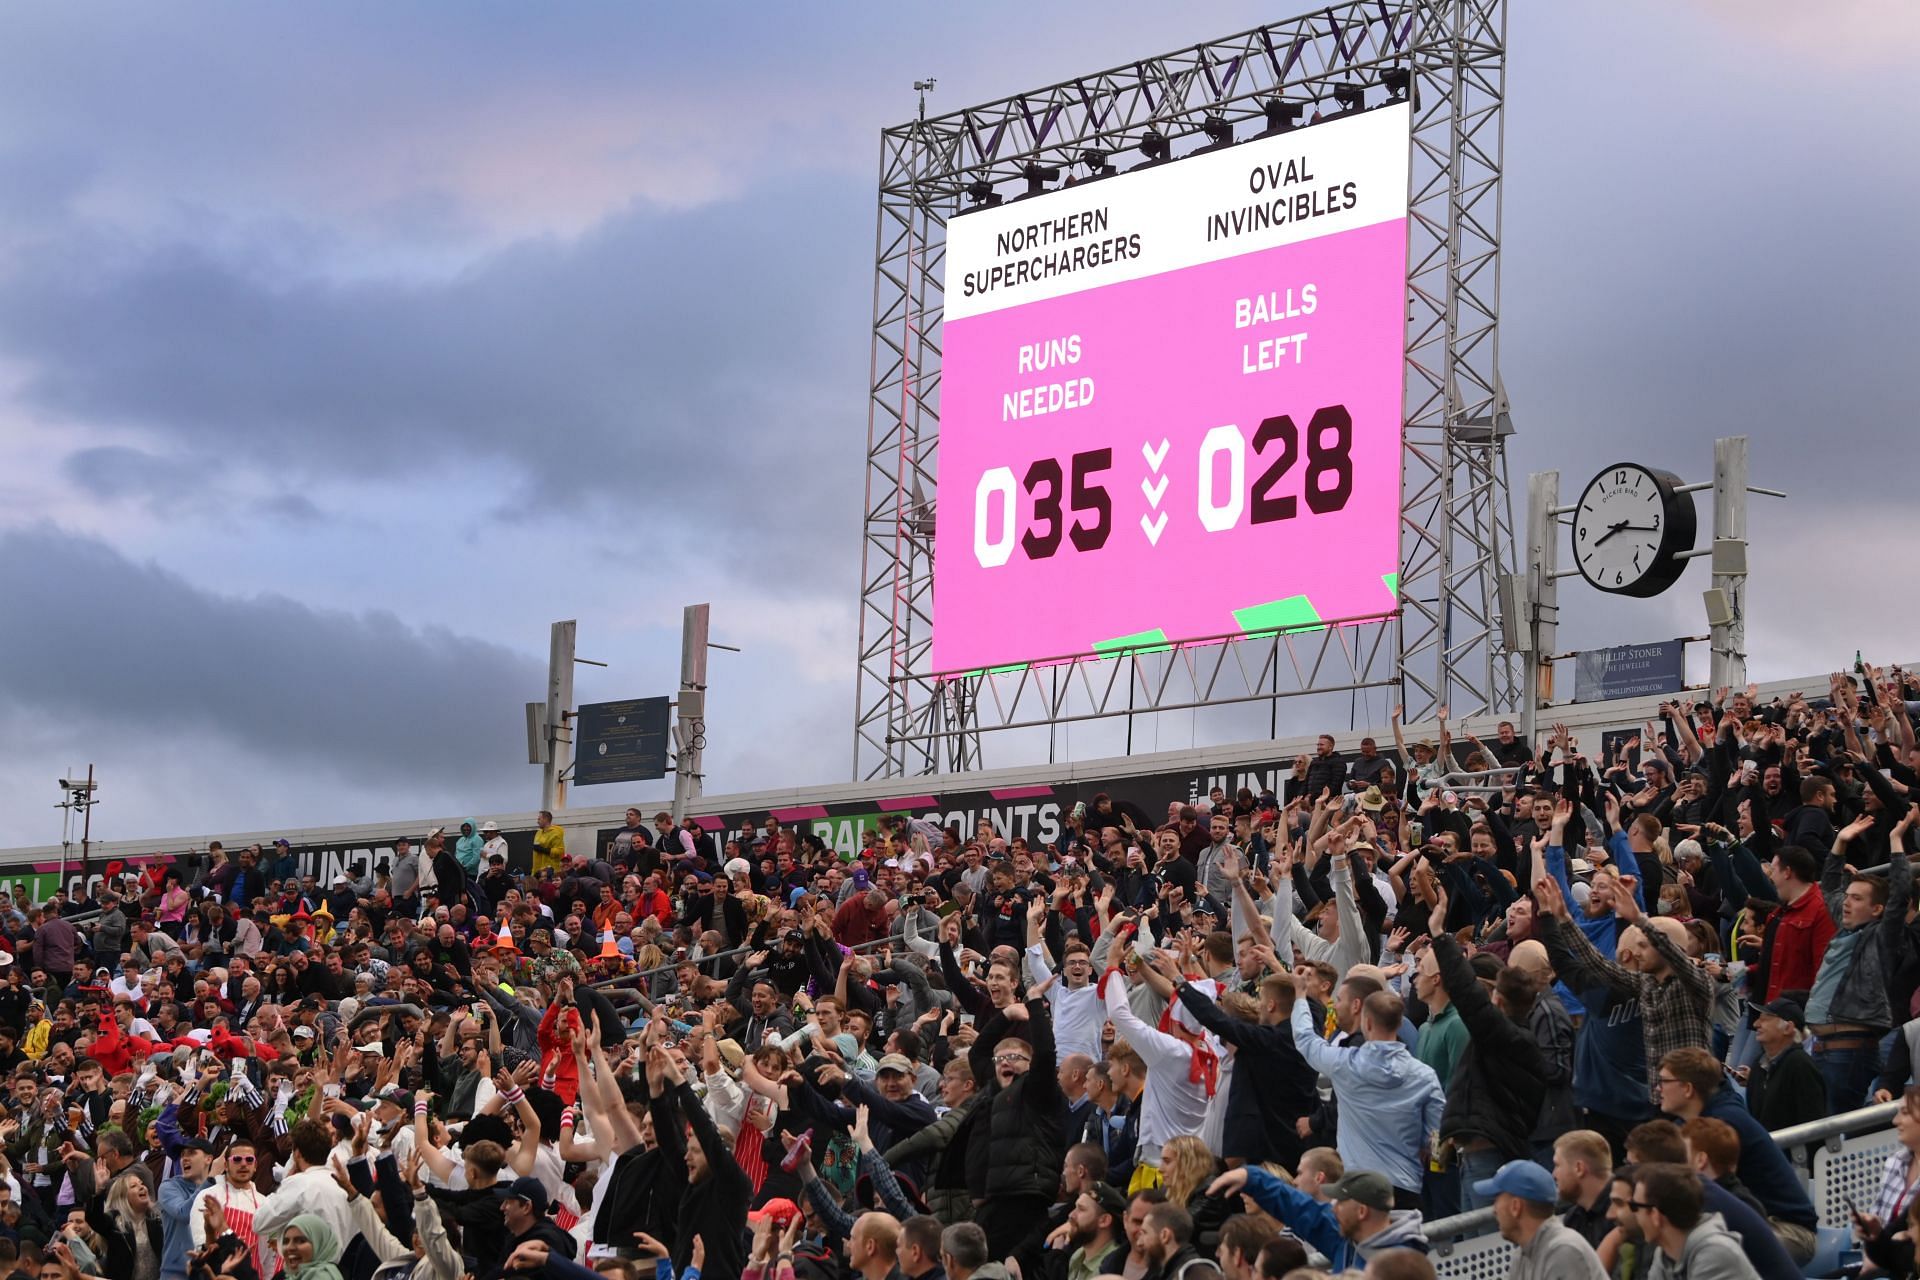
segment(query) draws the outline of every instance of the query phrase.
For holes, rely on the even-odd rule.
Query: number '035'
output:
[[[1018,484],[1032,502],[1032,518],[1025,532],[1016,536],[1018,520],[1015,472],[1009,467],[995,467],[983,473],[975,489],[974,554],[983,569],[1006,565],[1018,544],[1029,560],[1046,560],[1060,550],[1064,539],[1079,551],[1095,551],[1106,543],[1112,531],[1112,501],[1106,486],[1094,479],[1112,467],[1112,452],[1109,447],[1073,454],[1064,475],[1060,460],[1042,457],[1031,464]],[[1068,522],[1063,504],[1077,517]]]

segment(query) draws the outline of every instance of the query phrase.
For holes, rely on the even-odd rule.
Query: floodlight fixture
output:
[[[981,178],[967,185],[966,194],[972,208],[986,208],[1000,205],[1003,201],[1003,197],[995,191],[991,183]]]
[[[1263,104],[1263,110],[1267,123],[1266,134],[1278,134],[1288,132],[1299,127],[1305,104],[1301,102],[1292,102],[1279,98],[1272,98]]]
[[[1026,196],[1034,196],[1044,192],[1046,183],[1059,181],[1062,170],[1056,166],[1043,166],[1035,162],[1030,162],[1023,168],[1023,175],[1027,184]]]
[[[1170,145],[1167,137],[1156,128],[1150,127],[1141,138],[1139,149],[1149,162],[1165,161],[1170,155]]]
[[[1365,110],[1365,86],[1349,82],[1341,82],[1332,86],[1332,94],[1341,107],[1340,114],[1354,114]]]

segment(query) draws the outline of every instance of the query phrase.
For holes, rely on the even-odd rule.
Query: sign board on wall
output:
[[[663,696],[581,705],[575,714],[574,771],[571,781],[576,786],[661,779],[667,772],[670,698]]]
[[[1656,643],[1583,651],[1576,656],[1575,702],[1585,702],[1668,695],[1680,692],[1685,684],[1685,641],[1676,639]]]

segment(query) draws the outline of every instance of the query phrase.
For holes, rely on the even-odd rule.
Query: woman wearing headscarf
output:
[[[285,1269],[285,1280],[344,1280],[337,1263],[341,1252],[341,1246],[332,1229],[319,1215],[301,1213],[282,1229],[275,1242]]]

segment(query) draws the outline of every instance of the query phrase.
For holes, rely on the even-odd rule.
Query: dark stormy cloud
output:
[[[119,832],[358,820],[531,803],[517,708],[539,685],[548,622],[577,616],[584,652],[616,666],[582,671],[582,698],[657,692],[676,670],[680,605],[713,600],[716,631],[747,649],[716,658],[710,787],[748,790],[845,776],[870,316],[875,133],[912,112],[911,80],[937,74],[934,109],[949,109],[1274,18],[1273,6],[1126,3],[831,12],[742,5],[527,10],[523,5],[226,7],[186,13],[103,2],[6,10],[0,28],[0,804],[21,815],[9,845],[51,839],[54,771],[95,758],[111,771]],[[1756,674],[1791,675],[1910,643],[1918,610],[1891,591],[1886,546],[1912,543],[1912,313],[1920,276],[1909,227],[1920,189],[1911,94],[1920,10],[1871,0],[1629,0],[1510,6],[1501,354],[1518,430],[1510,458],[1518,512],[1528,471],[1556,466],[1568,490],[1622,456],[1704,475],[1717,434],[1752,436],[1755,481],[1793,491],[1786,505],[1755,499],[1752,639]],[[1669,597],[1639,605],[1564,591],[1562,644],[1616,643],[1697,631],[1699,568]],[[1138,750],[1261,731],[1238,712],[1143,725]],[[1124,749],[1090,726],[1054,745],[1074,757]],[[1814,601],[1858,602],[1857,620],[1830,626]],[[1032,736],[990,764],[1047,758]]]

